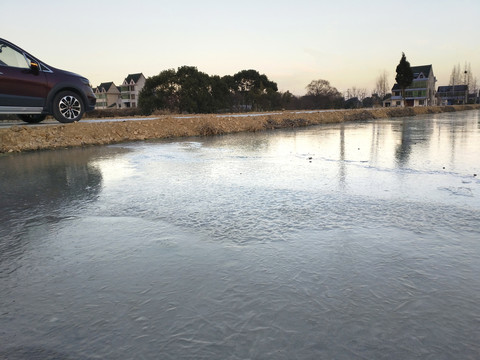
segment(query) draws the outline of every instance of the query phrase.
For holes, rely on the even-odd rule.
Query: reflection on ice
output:
[[[35,356],[75,359],[80,358],[245,359],[249,358],[300,359],[324,358],[473,359],[480,354],[478,316],[480,292],[480,187],[478,155],[480,140],[479,111],[462,113],[324,126],[296,130],[141,143],[13,156],[0,158],[1,183],[0,266],[0,345],[0,357],[17,359]]]

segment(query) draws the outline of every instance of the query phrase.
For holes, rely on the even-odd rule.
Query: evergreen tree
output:
[[[402,98],[405,107],[405,89],[412,84],[414,76],[410,64],[407,60],[405,55],[402,51],[402,57],[399,63],[396,68],[396,75],[395,79],[402,91]]]

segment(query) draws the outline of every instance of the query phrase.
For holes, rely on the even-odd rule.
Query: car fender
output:
[[[59,92],[64,91],[72,91],[78,94],[82,100],[84,107],[88,107],[88,100],[84,94],[81,87],[75,84],[64,82],[66,83],[59,83],[54,86],[49,92],[47,96],[46,104],[46,108],[49,113],[53,113],[53,101],[55,97]]]

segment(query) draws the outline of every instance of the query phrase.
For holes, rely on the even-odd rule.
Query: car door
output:
[[[26,110],[41,111],[45,105],[46,93],[46,79],[45,75],[42,71],[35,71],[31,66],[32,59],[28,58],[22,50],[0,41],[0,111],[5,112],[7,109],[13,112],[17,110],[21,112]]]

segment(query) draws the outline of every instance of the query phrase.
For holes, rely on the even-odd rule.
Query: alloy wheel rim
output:
[[[71,120],[76,118],[80,115],[81,111],[81,105],[79,101],[76,97],[69,95],[62,98],[59,103],[59,110],[62,115],[63,116],[67,119]]]

